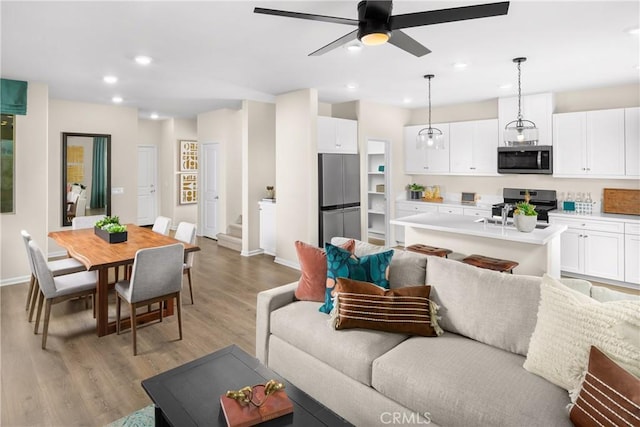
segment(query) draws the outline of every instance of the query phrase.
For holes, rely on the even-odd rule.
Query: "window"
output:
[[[0,117],[0,201],[0,213],[15,213],[15,208],[14,204],[15,198],[14,180],[15,176],[15,140],[14,115],[10,114],[1,114]]]

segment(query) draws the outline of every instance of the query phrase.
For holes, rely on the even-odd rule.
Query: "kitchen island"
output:
[[[560,236],[568,228],[563,225],[543,225],[529,233],[518,232],[512,223],[505,226],[494,223],[492,219],[461,215],[440,213],[425,213],[394,219],[391,224],[405,227],[405,242],[407,246],[414,244],[424,244],[453,250],[457,256],[475,254],[516,261],[520,265],[514,269],[514,273],[541,276],[546,273],[553,277],[560,278]]]

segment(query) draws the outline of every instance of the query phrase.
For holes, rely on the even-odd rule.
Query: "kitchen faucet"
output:
[[[512,205],[505,203],[503,207],[502,208],[502,227],[505,227],[507,222],[508,214],[510,211],[512,207]]]

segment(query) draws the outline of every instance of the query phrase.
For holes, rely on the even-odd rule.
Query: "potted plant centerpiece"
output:
[[[537,222],[537,213],[535,209],[535,206],[525,201],[517,203],[513,215],[513,219],[517,230],[521,232],[530,232],[534,230]]]
[[[127,241],[128,234],[126,230],[126,226],[120,224],[118,216],[106,216],[106,217],[96,222],[94,226],[94,233],[104,240],[109,243],[119,243]]]
[[[422,193],[424,192],[425,188],[424,186],[416,183],[411,183],[413,184],[407,185],[406,189],[410,192],[410,199],[414,200],[418,200],[422,198]]]

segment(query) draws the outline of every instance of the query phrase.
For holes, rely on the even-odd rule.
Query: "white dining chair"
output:
[[[133,355],[137,355],[137,326],[136,311],[139,306],[149,305],[160,302],[160,321],[162,321],[163,302],[171,298],[176,298],[179,335],[179,339],[182,340],[182,329],[181,296],[184,256],[184,246],[180,242],[172,245],[138,250],[135,256],[132,272],[131,279],[118,282],[115,287],[117,296],[116,301],[116,332],[120,335],[121,325],[121,300],[129,303],[132,335]]]
[[[97,280],[97,272],[93,271],[85,271],[54,277],[49,268],[42,252],[35,242],[32,239],[29,243],[29,250],[35,267],[37,280],[41,291],[39,295],[37,313],[34,331],[37,335],[40,320],[43,302],[45,302],[45,314],[43,328],[42,349],[46,349],[46,345],[50,315],[52,305],[69,299],[86,296],[95,296]],[[95,303],[94,305],[94,318],[95,316]]]
[[[152,231],[165,235],[168,235],[171,223],[171,219],[167,217],[162,216],[158,216],[156,219],[152,228]]]
[[[177,227],[174,238],[183,242],[191,244],[195,244],[196,234],[196,224],[185,222],[180,222]],[[193,252],[185,253],[185,257],[183,267],[183,274],[187,274],[191,303],[194,303],[192,288],[192,283],[191,270],[195,253]]]
[[[21,233],[25,246],[26,251],[31,272],[30,280],[25,310],[29,310],[28,320],[31,322],[39,292],[39,287],[36,272],[35,265],[29,249],[29,242],[33,240],[31,236],[26,230],[22,230]],[[63,259],[47,262],[47,267],[51,272],[54,277],[79,272],[86,271],[86,267],[80,262],[72,258]]]
[[[72,229],[76,230],[81,229],[93,228],[96,222],[106,217],[103,215],[93,215],[91,216],[77,216],[73,218],[72,223]]]

